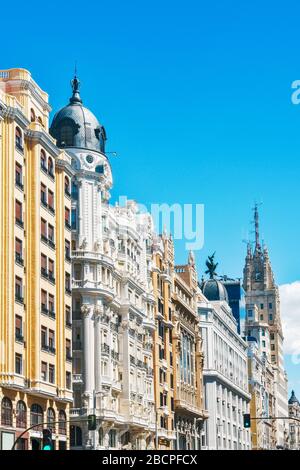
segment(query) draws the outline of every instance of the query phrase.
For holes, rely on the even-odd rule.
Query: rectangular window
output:
[[[76,230],[77,226],[77,222],[76,209],[72,209],[71,214],[71,224],[72,230]]]
[[[264,308],[264,304],[260,304],[260,309],[263,309]]]
[[[70,275],[69,273],[65,273],[65,289],[67,293],[70,293],[71,291],[71,284]]]
[[[66,374],[66,387],[69,391],[71,388],[71,373],[67,371]]]
[[[65,256],[66,260],[70,260],[70,242],[67,240],[65,240]]]
[[[15,203],[15,219],[17,224],[23,226],[23,218],[22,207],[22,203],[20,201],[16,200]]]
[[[67,360],[71,360],[72,359],[71,350],[71,343],[70,339],[66,339],[66,358]]]
[[[266,346],[266,342],[264,341],[262,341],[262,346],[265,347]]]
[[[53,281],[55,280],[54,265],[54,261],[50,259],[48,261],[48,268],[49,278],[52,282]]]
[[[15,240],[15,259],[19,264],[23,265],[22,249],[22,245],[23,245],[21,240],[17,238]]]
[[[48,239],[53,242],[54,242],[54,227],[50,224],[48,224]]]
[[[41,364],[41,378],[43,381],[47,381],[47,363],[43,362]]]
[[[70,211],[69,209],[65,207],[65,224],[69,229],[70,227]]]
[[[47,240],[47,222],[43,219],[41,219],[41,235],[43,239]]]
[[[22,166],[18,163],[16,163],[15,168],[15,181],[16,185],[22,189],[23,189],[22,176]]]
[[[273,314],[269,314],[269,321],[273,321]]]
[[[16,315],[15,318],[15,334],[16,340],[22,341],[23,339],[23,330],[22,323],[23,325],[22,317],[18,315]]]
[[[68,306],[66,306],[65,314],[66,316],[66,324],[67,326],[71,326],[72,325],[71,316],[71,308]]]
[[[21,376],[22,372],[22,355],[17,353],[15,355],[15,370],[16,374],[20,374]]]
[[[42,182],[41,185],[41,203],[45,206],[47,206],[47,195],[46,191],[47,191],[46,187]]]
[[[271,344],[271,351],[275,351],[275,344]]]
[[[43,326],[41,328],[41,345],[42,349],[48,349],[47,338],[47,328]]]
[[[49,329],[49,341],[48,339],[49,343],[48,343],[49,345],[49,349],[51,352],[55,352],[55,335],[54,331]]]
[[[54,195],[52,191],[48,189],[48,206],[51,211],[54,211]]]
[[[262,313],[260,316],[260,320],[263,321],[264,317],[264,315]]]
[[[248,312],[248,317],[252,317],[253,315],[253,310],[249,309],[251,310],[248,310],[247,314]]]
[[[22,279],[16,276],[15,279],[15,297],[19,302],[23,302],[23,290]]]
[[[55,383],[55,366],[53,364],[49,364],[49,382],[53,384]]]
[[[47,292],[43,290],[41,290],[41,309],[43,313],[48,313],[47,302]]]
[[[51,294],[49,294],[48,299],[49,314],[51,314],[53,316],[55,312],[54,296]]]
[[[41,254],[41,275],[45,277],[47,277],[48,273],[47,272],[47,257],[43,254]]]
[[[272,303],[269,303],[269,309],[272,309]]]

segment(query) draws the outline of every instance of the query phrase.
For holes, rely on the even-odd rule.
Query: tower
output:
[[[75,420],[71,430],[71,444],[73,448],[86,448],[97,449],[134,447],[138,449],[153,447],[155,424],[152,344],[155,325],[151,275],[151,245],[152,223],[149,215],[139,213],[137,205],[134,201],[127,201],[124,207],[109,205],[110,191],[113,182],[111,167],[105,152],[106,132],[93,113],[83,105],[79,89],[80,83],[76,75],[71,83],[73,92],[68,105],[55,114],[50,131],[58,146],[64,149],[71,158],[74,175],[72,182],[72,214],[66,213],[66,223],[72,233],[72,293],[73,315],[73,374],[74,408],[71,413]],[[97,414],[97,431],[88,431],[86,418],[89,413]]]
[[[286,373],[284,369],[283,352],[283,336],[280,311],[280,303],[278,287],[275,282],[267,247],[260,244],[259,227],[259,218],[258,207],[256,204],[254,208],[255,240],[254,249],[248,244],[244,270],[243,286],[245,291],[246,314],[245,323],[245,336],[254,338],[258,345],[260,355],[268,360],[272,365],[274,372],[274,378],[275,412],[276,416],[288,416],[287,391],[287,380]],[[276,420],[276,427],[277,431],[276,436],[278,446],[286,446],[286,430],[283,420]]]

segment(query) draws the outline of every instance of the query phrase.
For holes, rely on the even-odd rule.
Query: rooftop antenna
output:
[[[260,249],[259,232],[259,220],[258,207],[263,203],[256,203],[256,201],[253,209],[254,213],[254,214],[255,238],[255,249],[258,250]]]

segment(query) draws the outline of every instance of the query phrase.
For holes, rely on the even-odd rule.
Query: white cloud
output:
[[[296,281],[292,283],[279,286],[281,309],[281,315],[284,338],[284,353],[287,354],[300,355],[300,281]]]

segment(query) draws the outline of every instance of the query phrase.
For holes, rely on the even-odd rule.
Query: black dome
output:
[[[224,301],[228,302],[228,297],[226,289],[222,283],[221,281],[214,279],[211,279],[204,281],[201,286],[201,289],[204,295],[208,300],[213,301]]]
[[[79,92],[79,81],[76,76],[72,81],[73,96],[70,99],[70,103],[57,112],[54,117],[49,132],[57,141],[58,147],[63,148],[75,147],[85,149],[95,150],[104,153],[105,149],[106,134],[103,126],[99,122],[93,113],[88,109],[82,105],[82,101]]]
[[[294,390],[292,390],[291,396],[288,402],[288,404],[298,404],[299,406],[299,402],[295,395]]]

